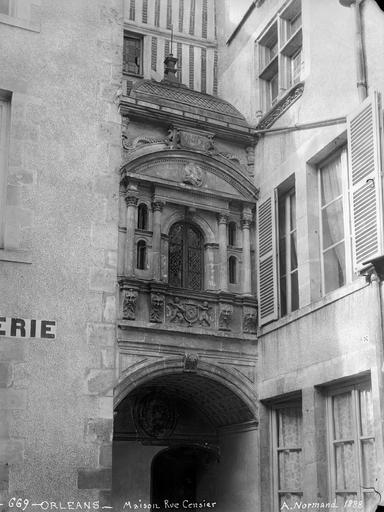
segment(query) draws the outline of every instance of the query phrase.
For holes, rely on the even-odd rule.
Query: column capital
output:
[[[241,226],[243,230],[245,229],[249,229],[250,227],[250,223],[251,225],[252,220],[243,218],[242,220],[241,218]]]
[[[228,222],[228,217],[227,213],[222,212],[218,214],[218,220],[219,224],[227,224]]]
[[[154,212],[157,211],[162,211],[165,205],[165,202],[158,199],[153,199],[152,204],[152,209]]]
[[[138,197],[137,196],[132,194],[133,193],[129,193],[125,195],[125,201],[127,206],[136,206],[138,201]]]
[[[250,207],[244,207],[242,212],[242,216],[241,221],[242,228],[249,228],[250,225],[253,220],[253,216],[252,211]]]

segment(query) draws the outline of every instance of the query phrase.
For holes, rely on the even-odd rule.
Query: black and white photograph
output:
[[[377,0],[0,0],[0,512],[128,512],[132,511],[225,512],[288,512],[292,511],[377,512],[384,510],[384,115],[384,6]]]

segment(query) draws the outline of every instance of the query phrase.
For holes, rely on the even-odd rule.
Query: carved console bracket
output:
[[[298,99],[302,96],[304,89],[304,83],[300,82],[290,89],[287,93],[261,120],[256,127],[256,134],[258,130],[264,130],[270,128],[279,117]]]

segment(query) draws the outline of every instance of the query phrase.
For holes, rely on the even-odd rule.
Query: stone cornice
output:
[[[212,131],[219,137],[223,139],[245,144],[250,145],[254,142],[254,129],[224,120],[219,120],[209,116],[206,111],[203,116],[195,114],[176,108],[172,108],[161,105],[154,102],[146,101],[126,96],[121,96],[119,105],[121,116],[127,116],[131,119],[140,119],[149,122],[156,122],[168,126],[173,123],[181,123],[185,126],[196,128],[201,128]]]

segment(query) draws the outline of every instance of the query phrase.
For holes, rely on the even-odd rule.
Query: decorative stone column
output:
[[[126,234],[125,257],[125,276],[134,276],[135,260],[135,231],[136,213],[138,198],[138,193],[136,185],[130,184],[127,189],[125,199],[127,207],[126,214]]]
[[[153,224],[152,247],[152,258],[153,278],[156,282],[161,280],[161,220],[164,203],[158,200],[154,199],[152,203],[153,217]]]
[[[241,223],[242,229],[242,238],[243,252],[242,293],[246,295],[250,295],[252,290],[251,285],[251,263],[250,240],[250,225],[252,221],[252,213],[250,208],[244,206]]]
[[[227,228],[228,216],[224,214],[219,214],[218,222],[219,224],[219,273],[220,291],[228,291],[228,274],[227,241]]]

